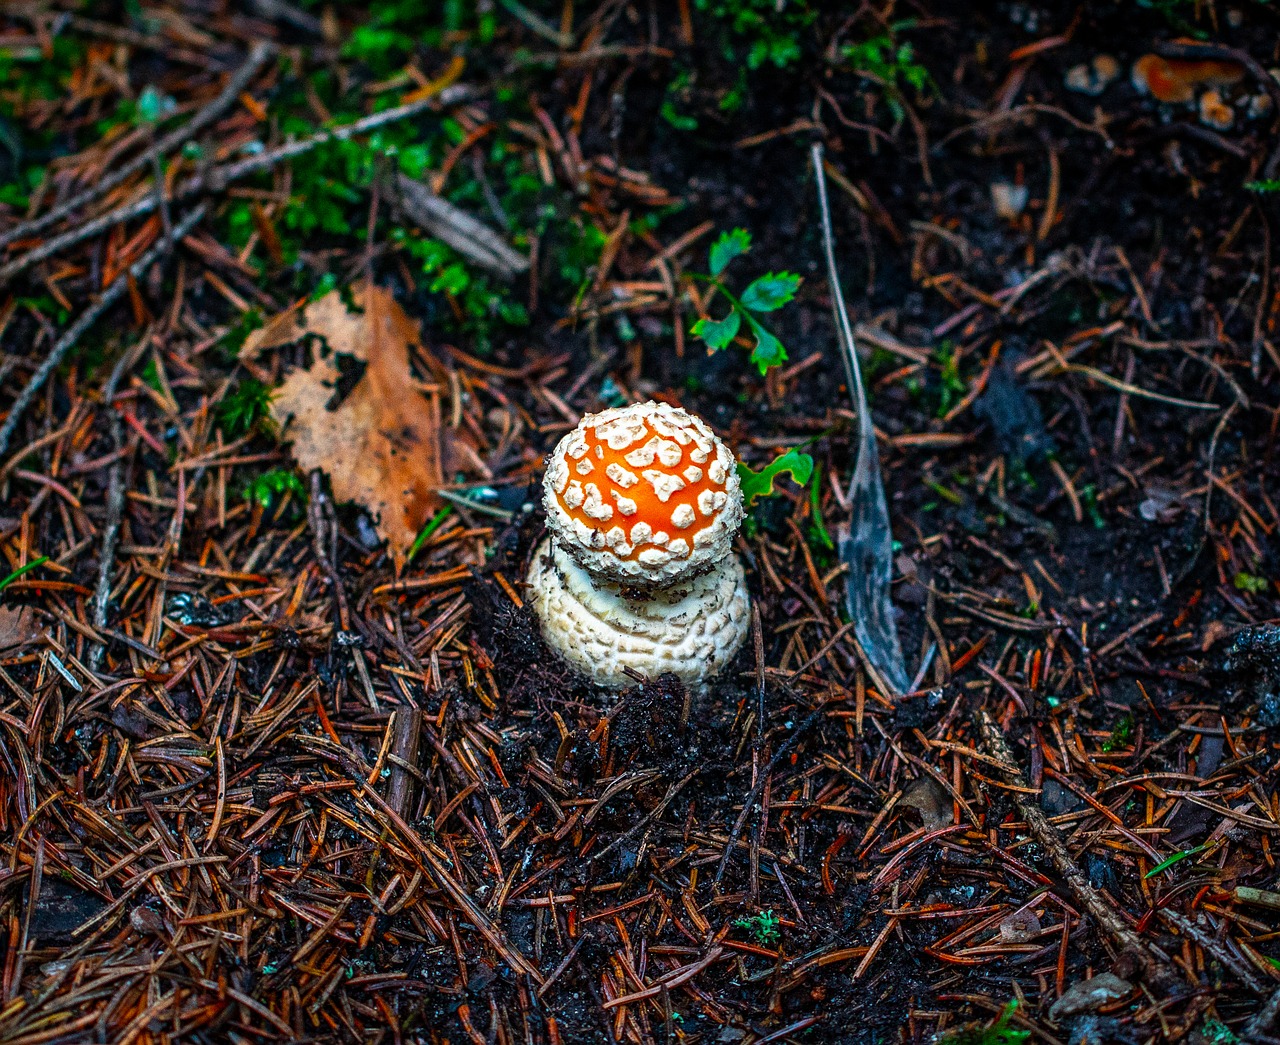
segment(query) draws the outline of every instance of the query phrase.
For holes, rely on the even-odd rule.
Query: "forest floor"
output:
[[[1272,257],[1280,173],[1280,12],[1257,2],[1020,3],[851,5],[802,0],[545,0],[344,5],[294,0],[6,5],[0,24],[0,986],[0,1042],[902,1043],[1263,1042],[1280,1035],[1280,464],[1280,292]],[[520,590],[543,520],[538,496],[545,454],[587,411],[655,397],[703,415],[752,469],[791,449],[813,457],[813,475],[757,502],[737,543],[760,617],[740,659],[700,695],[662,677],[611,697],[578,680],[545,649]],[[893,596],[914,692],[896,701],[872,684],[843,611],[846,570],[836,549],[858,435],[832,321],[810,147],[823,141],[845,294],[855,315],[896,543]],[[749,336],[711,354],[691,326],[729,301],[702,278],[712,243],[739,227],[752,245],[723,275],[728,290],[768,272],[802,276],[795,299],[763,317],[787,356],[767,360]],[[398,426],[409,449],[392,463],[371,432]],[[398,334],[371,342],[370,316]]]

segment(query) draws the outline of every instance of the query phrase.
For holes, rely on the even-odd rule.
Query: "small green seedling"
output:
[[[836,546],[824,522],[821,505],[821,467],[815,464],[810,489],[810,503],[812,523],[811,530],[811,539],[817,543],[818,547],[829,552],[836,550]]]
[[[757,943],[764,945],[775,943],[779,941],[781,935],[779,930],[780,920],[771,909],[756,914],[752,916],[739,918],[733,923],[735,927],[749,931]]]
[[[1256,595],[1265,593],[1270,586],[1267,578],[1241,571],[1235,575],[1233,582],[1235,589]]]
[[[809,482],[814,470],[814,459],[807,453],[792,449],[780,455],[758,473],[740,462],[737,466],[745,507],[749,509],[757,499],[775,495],[774,485],[777,478],[786,473],[801,487]]]
[[[914,27],[914,20],[904,20],[891,24],[887,31],[860,43],[846,45],[842,50],[841,55],[855,73],[879,84],[882,89],[885,103],[896,120],[901,120],[905,114],[904,102],[906,86],[910,86],[918,93],[924,93],[932,82],[926,68],[917,61],[911,43],[896,41],[896,33]]]
[[[789,68],[802,58],[805,32],[818,18],[818,5],[807,0],[696,0],[696,7],[722,23],[745,48],[725,46],[724,57],[751,70],[770,64],[779,69]]]
[[[1162,861],[1144,875],[1144,880],[1149,879],[1166,870],[1185,859],[1204,851],[1208,846],[1206,844],[1176,853]]]
[[[1099,506],[1096,488],[1095,484],[1089,483],[1081,491],[1081,502],[1095,529],[1105,529],[1107,524]]]
[[[1017,1029],[1011,1026],[1010,1022],[1018,1007],[1016,999],[1007,1003],[1000,1016],[992,1023],[985,1027],[968,1026],[949,1033],[941,1039],[941,1045],[1022,1045],[1030,1039],[1031,1031]]]
[[[1237,1045],[1241,1039],[1220,1020],[1206,1016],[1201,1031],[1201,1036],[1211,1045]]]
[[[224,434],[230,438],[236,438],[247,433],[262,419],[268,416],[270,404],[275,392],[261,381],[250,378],[241,382],[218,403],[216,410],[217,422]]]
[[[49,560],[49,556],[41,556],[22,566],[15,570],[6,577],[0,580],[0,592],[27,573],[41,566]]]
[[[427,541],[445,521],[453,508],[449,505],[445,505],[426,523],[418,535],[410,549],[406,561],[411,562]]]
[[[257,475],[247,484],[244,495],[246,499],[255,502],[265,510],[288,494],[302,501],[306,501],[306,489],[295,471],[288,469],[274,469]]]
[[[725,269],[736,258],[746,255],[751,250],[751,238],[746,229],[736,228],[722,234],[709,250],[709,274],[692,273],[690,278],[710,284],[729,301],[730,311],[722,319],[700,318],[691,329],[692,335],[704,341],[712,352],[726,348],[738,335],[744,322],[755,340],[752,350],[751,358],[763,376],[771,367],[780,365],[788,359],[784,345],[757,319],[757,314],[776,311],[792,300],[801,282],[801,277],[791,272],[768,273],[751,282],[738,297],[729,290],[722,278]]]
[[[960,374],[961,351],[959,347],[946,340],[934,353],[940,367],[940,382],[939,401],[936,417],[943,418],[948,414],[954,404],[960,401],[968,392],[968,386]]]
[[[1131,739],[1134,726],[1134,718],[1131,713],[1127,713],[1116,722],[1108,738],[1102,745],[1102,750],[1108,753],[1126,747]]]

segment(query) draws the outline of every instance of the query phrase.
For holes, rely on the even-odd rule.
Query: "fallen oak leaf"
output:
[[[408,360],[413,349],[429,359],[416,323],[407,315],[388,290],[366,283],[352,289],[352,301],[360,311],[350,310],[337,290],[302,308],[290,309],[288,325],[273,319],[264,329],[272,333],[241,350],[253,354],[311,333],[322,341],[312,367],[293,370],[276,390],[270,412],[292,443],[294,459],[304,471],[319,469],[328,475],[336,501],[356,501],[371,512],[380,535],[386,539],[398,571],[420,528],[442,504],[435,490],[443,483],[441,408],[438,397],[416,390]],[[340,393],[340,356],[366,363],[364,371],[344,398]]]
[[[363,297],[368,292],[368,284],[362,284],[351,291],[351,300],[360,311],[349,310],[341,291],[332,291],[314,300],[301,299],[248,334],[239,353],[240,360],[252,360],[263,352],[295,342],[308,334],[314,334],[324,338],[329,348],[335,353],[363,359],[362,346],[366,333]],[[412,327],[412,321],[400,310],[406,324]],[[418,340],[415,332],[412,340]]]

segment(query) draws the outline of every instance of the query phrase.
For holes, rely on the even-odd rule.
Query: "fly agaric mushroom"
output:
[[[528,578],[531,602],[546,642],[574,668],[606,688],[621,689],[632,683],[626,669],[651,677],[669,671],[689,684],[700,684],[727,664],[746,636],[749,604],[743,570],[730,548],[743,516],[743,501],[733,455],[705,423],[680,408],[649,402],[588,415],[554,448],[544,479],[544,502],[550,535],[536,551]]]

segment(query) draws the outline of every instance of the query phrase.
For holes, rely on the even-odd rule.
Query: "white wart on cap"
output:
[[[623,597],[622,586],[596,580],[556,543],[547,539],[536,552],[528,580],[531,605],[540,622],[544,641],[573,668],[600,686],[618,691],[636,684],[625,668],[651,679],[669,671],[691,686],[699,685],[726,666],[743,643],[749,629],[749,599],[742,567],[736,556],[725,556],[708,571],[637,601]]]
[[[557,542],[595,577],[638,587],[663,588],[707,570],[727,555],[743,516],[743,502],[733,454],[702,420],[677,407],[653,401],[586,415],[576,429],[562,439],[550,458],[544,480],[544,500],[550,528]]]

